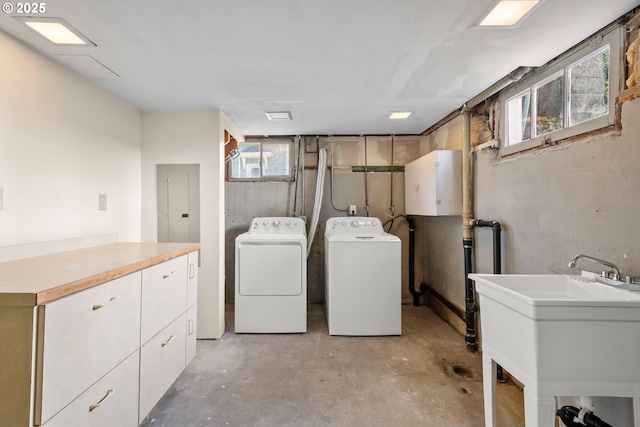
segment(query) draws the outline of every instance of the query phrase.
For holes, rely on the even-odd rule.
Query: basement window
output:
[[[291,179],[292,175],[292,169],[290,159],[292,151],[292,142],[287,139],[266,139],[242,142],[238,144],[239,156],[232,160],[229,174],[229,178],[233,180],[281,180]]]
[[[615,125],[615,109],[610,100],[615,100],[620,88],[621,56],[623,32],[620,26],[605,30],[545,65],[532,76],[512,86],[500,95],[500,103],[503,107],[503,124],[504,134],[501,146],[501,155],[506,155],[532,148],[556,143],[562,139]]]

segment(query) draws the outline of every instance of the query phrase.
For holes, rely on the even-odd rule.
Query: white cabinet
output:
[[[187,255],[182,256],[165,262],[146,269],[142,271],[141,345],[145,343],[180,315],[186,311],[188,266],[187,261]]]
[[[199,252],[195,251],[188,254],[188,273],[187,296],[187,327],[186,350],[186,364],[189,364],[191,360],[195,357],[196,351],[197,308],[197,290],[198,278]]]
[[[436,150],[416,160],[405,165],[405,212],[409,215],[435,216],[462,215],[462,182],[461,151],[441,150]]]
[[[147,415],[179,375],[185,367],[186,319],[186,314],[183,314],[154,337],[141,348],[140,364],[141,368],[140,377],[140,393],[139,422],[142,422]]]
[[[39,333],[41,337],[40,348],[45,350],[39,354],[41,378],[37,383],[40,392],[36,394],[36,424],[44,423],[133,352],[140,346],[139,338],[140,318],[140,271],[132,274],[46,304],[39,307]]]
[[[137,427],[195,355],[195,335],[197,307],[198,247],[191,244],[117,244],[58,254],[10,263],[0,263],[0,277],[18,277],[26,284],[4,287],[0,295],[0,361],[0,427],[86,427]],[[39,282],[51,283],[47,285],[32,285]]]
[[[137,379],[139,374],[139,351],[137,350],[66,407],[42,427],[61,427],[80,426],[103,427],[126,426],[136,426],[138,422],[138,383]]]

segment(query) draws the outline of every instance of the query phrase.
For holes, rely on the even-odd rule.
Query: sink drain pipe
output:
[[[493,274],[502,274],[501,261],[501,224],[497,221],[476,220],[472,220],[472,225],[476,227],[491,227],[493,231]],[[497,381],[501,382],[505,382],[502,366],[497,364]]]

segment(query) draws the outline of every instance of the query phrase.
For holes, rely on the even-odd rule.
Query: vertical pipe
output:
[[[306,195],[305,186],[305,182],[306,150],[306,135],[303,139],[303,144],[305,148],[304,152],[302,156],[302,164],[301,168],[302,172],[301,185],[302,190],[301,199],[301,216],[305,216],[306,212],[306,201],[305,199]]]
[[[501,261],[501,224],[496,221],[473,220],[472,225],[476,227],[491,227],[493,231],[493,274],[502,274]],[[500,382],[505,382],[502,365],[497,365],[496,371],[497,373],[497,380]]]
[[[364,136],[364,160],[365,166],[364,175],[364,179],[365,185],[364,183],[365,191],[365,206],[366,216],[369,217],[368,191],[368,169],[367,146],[367,138],[368,137]]]
[[[463,243],[465,270],[465,320],[466,326],[465,341],[467,345],[467,349],[472,352],[477,351],[475,316],[476,308],[473,282],[467,275],[473,271],[472,259],[473,243],[472,233],[471,166],[470,157],[471,153],[470,146],[470,110],[465,103],[462,109],[463,120],[462,131],[463,135],[462,158],[462,175],[463,215],[462,219],[463,237]]]
[[[330,186],[331,191],[330,198],[333,209],[346,212],[348,211],[348,207],[340,208],[335,205],[334,198],[334,158],[335,158],[334,154],[335,148],[334,141],[334,137],[335,136],[331,135],[331,171],[330,175],[331,183],[331,188]]]
[[[395,215],[395,209],[393,199],[393,188],[394,166],[394,135],[391,135],[391,159],[390,163],[391,167],[390,172],[390,212],[392,219]]]

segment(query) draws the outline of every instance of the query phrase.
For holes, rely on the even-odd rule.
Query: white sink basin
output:
[[[479,297],[479,307],[483,350],[537,394],[556,396],[588,395],[607,396],[631,396],[630,390],[640,391],[640,369],[638,369],[640,349],[640,294],[627,290],[596,282],[592,279],[581,276],[543,275],[511,275],[469,274],[470,279],[474,279]]]

